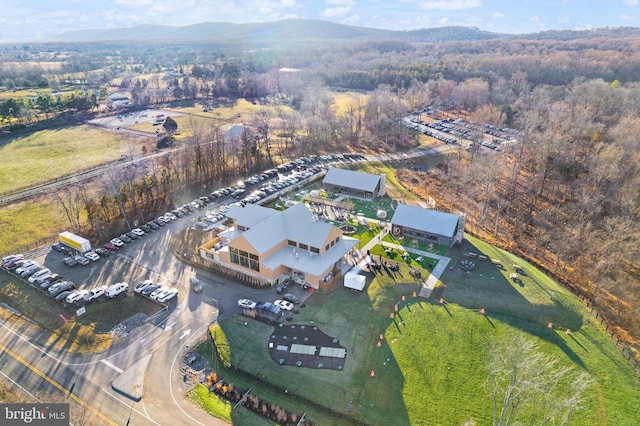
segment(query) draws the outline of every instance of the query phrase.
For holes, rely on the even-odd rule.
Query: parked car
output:
[[[140,226],[140,228],[144,233],[148,233],[151,232],[152,228],[148,224],[144,224]]]
[[[20,277],[25,278],[27,278],[34,274],[42,269],[44,269],[39,265],[35,264],[25,269],[20,273]]]
[[[156,222],[152,221],[151,221],[146,224],[153,230],[158,230],[160,227]]]
[[[7,263],[6,269],[10,271],[14,271],[14,272],[23,265],[26,261],[24,260],[15,260],[17,261],[12,261]]]
[[[281,309],[277,306],[272,303],[268,302],[260,302],[256,304],[256,308],[264,313],[269,314],[276,315],[280,314]]]
[[[197,293],[202,292],[203,288],[201,281],[197,278],[195,277],[191,277],[190,280],[190,284],[191,290],[195,293]]]
[[[119,296],[125,293],[128,289],[128,283],[124,282],[120,282],[112,285],[108,287],[105,291],[105,295],[109,298],[114,298]]]
[[[133,241],[127,234],[123,234],[117,238],[123,242],[128,244],[132,242]]]
[[[102,285],[90,290],[84,297],[85,298],[85,302],[89,302],[94,301],[101,297],[105,295],[105,292],[108,287],[106,285]]]
[[[166,225],[167,222],[165,221],[164,217],[161,216],[157,218],[153,221],[158,225],[161,226],[161,227]]]
[[[293,310],[294,306],[294,304],[290,302],[285,300],[279,299],[280,300],[276,300],[273,304],[278,307],[284,310],[290,311]]]
[[[42,277],[43,279],[51,275],[52,273],[48,268],[44,268],[34,273],[28,278],[28,282],[34,284],[32,283],[36,283],[37,280]]]
[[[58,282],[62,281],[62,277],[58,274],[53,273],[55,274],[52,274],[48,277],[43,280],[42,281],[39,285],[41,289],[47,289],[52,285]]]
[[[26,269],[36,264],[35,261],[29,259],[29,260],[24,261],[21,265],[21,266],[16,269],[15,268],[15,273],[19,275]]]
[[[125,235],[131,239],[132,241],[135,240],[136,240],[141,237],[135,233],[134,233],[130,231],[124,234]]]
[[[148,296],[151,294],[161,286],[158,284],[151,284],[149,285],[148,285],[141,290],[140,294],[147,296]]]
[[[16,255],[11,255],[7,256],[2,259],[2,266],[6,268],[12,264],[20,260],[24,260],[24,256],[20,254]]]
[[[178,295],[178,289],[174,288],[169,288],[171,289],[167,289],[163,292],[157,296],[156,301],[160,303],[165,303],[172,299],[173,298]]]
[[[152,280],[148,279],[137,284],[134,287],[133,291],[136,293],[141,293],[146,286],[151,285],[152,285]]]
[[[100,257],[97,253],[93,251],[90,251],[86,253],[83,256],[94,262],[99,260],[100,258]]]
[[[55,242],[57,243],[53,243],[51,246],[52,249],[55,250],[59,252],[63,252],[65,248],[63,244],[59,242]]]
[[[301,303],[300,299],[294,295],[289,293],[287,293],[281,298],[292,303],[296,305]]]
[[[118,238],[114,238],[110,240],[110,243],[116,247],[120,247],[124,246],[124,241]]]
[[[103,247],[99,247],[94,250],[98,255],[102,257],[110,255],[110,251],[107,249]]]
[[[78,263],[76,260],[70,257],[68,257],[63,259],[63,263],[68,266],[71,267],[73,267],[77,265]]]
[[[65,298],[73,292],[72,290],[67,290],[65,291],[64,291],[55,296],[55,300],[57,301],[61,301],[67,299]]]
[[[85,290],[75,290],[65,298],[65,302],[69,304],[78,304],[84,302],[85,297],[89,291]]]
[[[153,292],[149,294],[150,299],[155,300],[162,294],[168,290],[168,288],[160,286],[161,287],[156,288]]]
[[[104,248],[110,251],[114,251],[117,250],[118,247],[112,243],[110,242],[103,245]]]
[[[177,220],[177,216],[170,212],[167,212],[164,214],[165,222],[171,221],[173,221]]]
[[[90,261],[87,257],[80,255],[74,257],[74,260],[78,263],[84,266],[88,265],[90,262]]]
[[[131,233],[139,237],[144,236],[145,234],[145,233],[142,229],[138,228],[135,228],[131,230]]]
[[[71,281],[63,281],[53,285],[48,288],[48,292],[49,292],[51,296],[56,296],[64,291],[71,290],[75,288],[75,284]]]
[[[241,299],[239,300],[238,301],[238,305],[240,308],[247,309],[252,309],[256,308],[257,303],[249,299]]]

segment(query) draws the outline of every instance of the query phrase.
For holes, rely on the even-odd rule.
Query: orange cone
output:
[[[402,301],[405,301],[406,297],[405,299],[405,295],[402,295]]]
[[[395,318],[395,314],[393,312],[390,314],[390,318],[393,319]]]
[[[395,305],[394,307],[394,311],[397,312],[398,312],[398,305]]]
[[[442,298],[440,298],[439,301],[440,304],[444,304],[444,299]]]
[[[382,334],[380,334],[380,340],[384,340],[384,335]]]
[[[373,370],[371,370],[370,377],[375,377],[375,371]]]
[[[483,307],[480,311],[480,314],[485,315],[485,310]]]
[[[571,330],[569,329],[567,329],[565,333],[568,335],[571,335]]]
[[[414,298],[417,297],[417,293],[415,292],[413,292],[413,296]]]
[[[547,327],[550,329],[554,328],[553,327],[553,324],[550,322]]]
[[[381,343],[382,342],[378,341],[376,346],[379,348],[381,347]]]

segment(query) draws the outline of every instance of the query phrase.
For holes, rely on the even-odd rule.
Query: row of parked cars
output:
[[[178,289],[176,288],[165,287],[158,283],[155,283],[151,280],[144,280],[136,285],[133,290],[135,294],[141,295],[149,298],[160,303],[165,303],[169,301],[178,295]]]
[[[248,310],[256,310],[263,313],[277,316],[281,315],[281,311],[291,311],[296,307],[294,306],[301,303],[299,298],[292,294],[288,293],[281,298],[272,302],[256,302],[250,299],[243,298],[238,300],[238,306],[243,309]]]
[[[98,301],[105,298],[115,298],[126,292],[129,284],[123,283],[117,283],[110,286],[103,285],[90,290],[80,290],[76,288],[76,284],[72,281],[63,279],[63,277],[47,268],[42,267],[32,260],[24,258],[22,254],[5,256],[2,260],[2,267],[7,270],[24,279],[33,287],[39,290],[43,293],[68,306],[80,306],[93,301]]]

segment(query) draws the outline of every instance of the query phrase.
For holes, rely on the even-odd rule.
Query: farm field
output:
[[[231,363],[275,384],[338,411],[345,411],[350,400],[352,413],[356,418],[369,424],[462,424],[471,419],[478,424],[491,424],[492,407],[486,382],[490,345],[507,342],[512,336],[522,334],[536,341],[537,350],[558,359],[559,364],[575,372],[586,371],[595,380],[584,396],[583,409],[573,412],[569,424],[630,425],[639,423],[640,382],[630,366],[597,321],[572,294],[522,260],[470,237],[468,244],[450,250],[451,266],[441,279],[443,284],[430,299],[414,298],[412,294],[418,287],[403,269],[404,278],[393,280],[383,274],[368,276],[366,291],[360,294],[338,286],[328,293],[314,293],[290,324],[312,324],[328,334],[337,337],[348,353],[343,371],[306,369],[276,365],[267,355],[266,344],[273,327],[245,318],[236,316],[220,324],[228,342]],[[471,251],[502,261],[502,270],[489,262],[476,261],[476,267],[470,273],[460,270],[460,261],[470,259],[465,254]],[[535,407],[523,406],[518,413],[518,420],[535,424],[541,413]],[[345,421],[320,412],[308,419],[321,424],[341,424]],[[525,269],[518,282],[508,279],[516,263]],[[228,381],[241,380],[232,371],[223,370],[222,374]],[[558,398],[562,397],[567,383],[560,383],[555,391]],[[393,319],[389,317],[397,304],[398,310]]]
[[[106,162],[118,159],[127,152],[128,144],[124,137],[115,132],[111,132],[84,125],[79,125],[39,131],[23,136],[4,136],[0,141],[0,157],[12,161],[4,161],[3,166],[0,170],[0,193],[11,191],[20,188],[29,186]]]

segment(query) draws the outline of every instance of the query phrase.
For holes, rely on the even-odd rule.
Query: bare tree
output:
[[[529,419],[532,424],[566,424],[575,410],[579,409],[584,393],[594,381],[585,371],[577,374],[568,368],[560,366],[557,359],[541,352],[537,349],[535,340],[520,333],[502,343],[491,347],[489,354],[487,385],[493,404],[493,425],[507,426],[520,417],[522,412],[521,408],[534,404],[538,407],[544,407],[544,411],[534,410],[536,419]],[[561,396],[558,391],[559,384],[570,385],[565,387],[571,391]],[[526,423],[527,419],[519,419]]]

